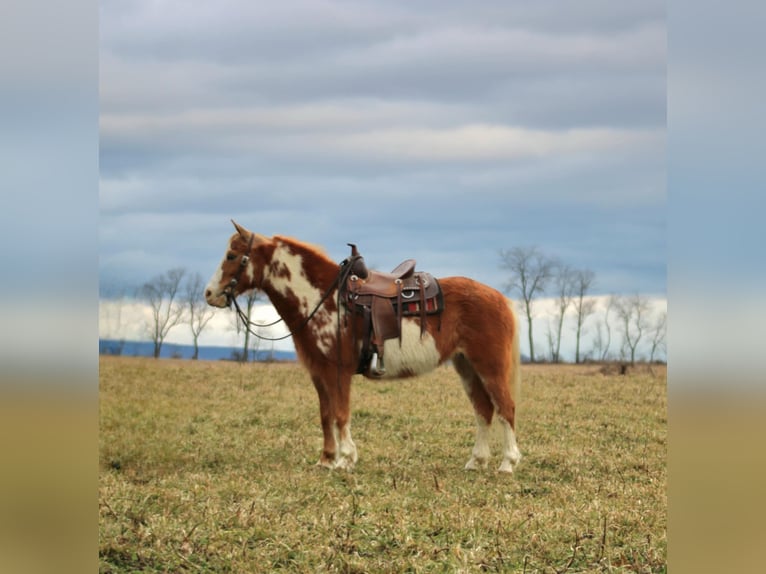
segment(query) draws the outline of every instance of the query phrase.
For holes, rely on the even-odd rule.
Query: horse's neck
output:
[[[295,328],[322,304],[322,298],[338,276],[339,266],[314,248],[286,238],[277,238],[275,248],[272,254],[264,280],[263,288],[279,314],[291,329]],[[334,303],[334,296],[329,296],[330,300]]]

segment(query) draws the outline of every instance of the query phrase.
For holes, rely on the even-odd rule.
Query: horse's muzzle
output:
[[[215,296],[211,290],[207,290],[205,293],[205,299],[208,304],[215,307],[222,308],[231,306],[232,296],[228,289],[216,295]]]

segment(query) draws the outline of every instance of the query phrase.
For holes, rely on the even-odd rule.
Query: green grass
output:
[[[321,447],[317,396],[304,370],[295,365],[219,363],[104,357],[100,364],[100,422],[99,555],[101,572],[665,572],[667,555],[666,450],[666,370],[617,376],[600,375],[596,366],[524,367],[518,438],[524,458],[513,476],[498,475],[500,432],[494,433],[492,470],[464,472],[474,437],[474,416],[457,377],[449,367],[417,379],[382,383],[359,379],[354,381],[352,432],[361,457],[353,473],[315,468]]]

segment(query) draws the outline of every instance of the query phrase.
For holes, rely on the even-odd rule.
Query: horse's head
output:
[[[218,307],[226,307],[230,305],[232,300],[243,293],[260,287],[262,283],[265,263],[265,251],[264,247],[270,244],[269,239],[244,228],[232,220],[236,230],[229,240],[226,252],[220,266],[211,278],[205,290],[205,297],[208,304]]]

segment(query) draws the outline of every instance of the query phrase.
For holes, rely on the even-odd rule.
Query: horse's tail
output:
[[[515,405],[514,424],[514,428],[517,428],[518,417],[519,413],[519,404],[521,392],[521,371],[520,348],[520,340],[519,323],[515,308],[513,301],[509,299],[508,303],[510,310],[513,324],[512,333],[511,352],[510,387],[511,397]]]

